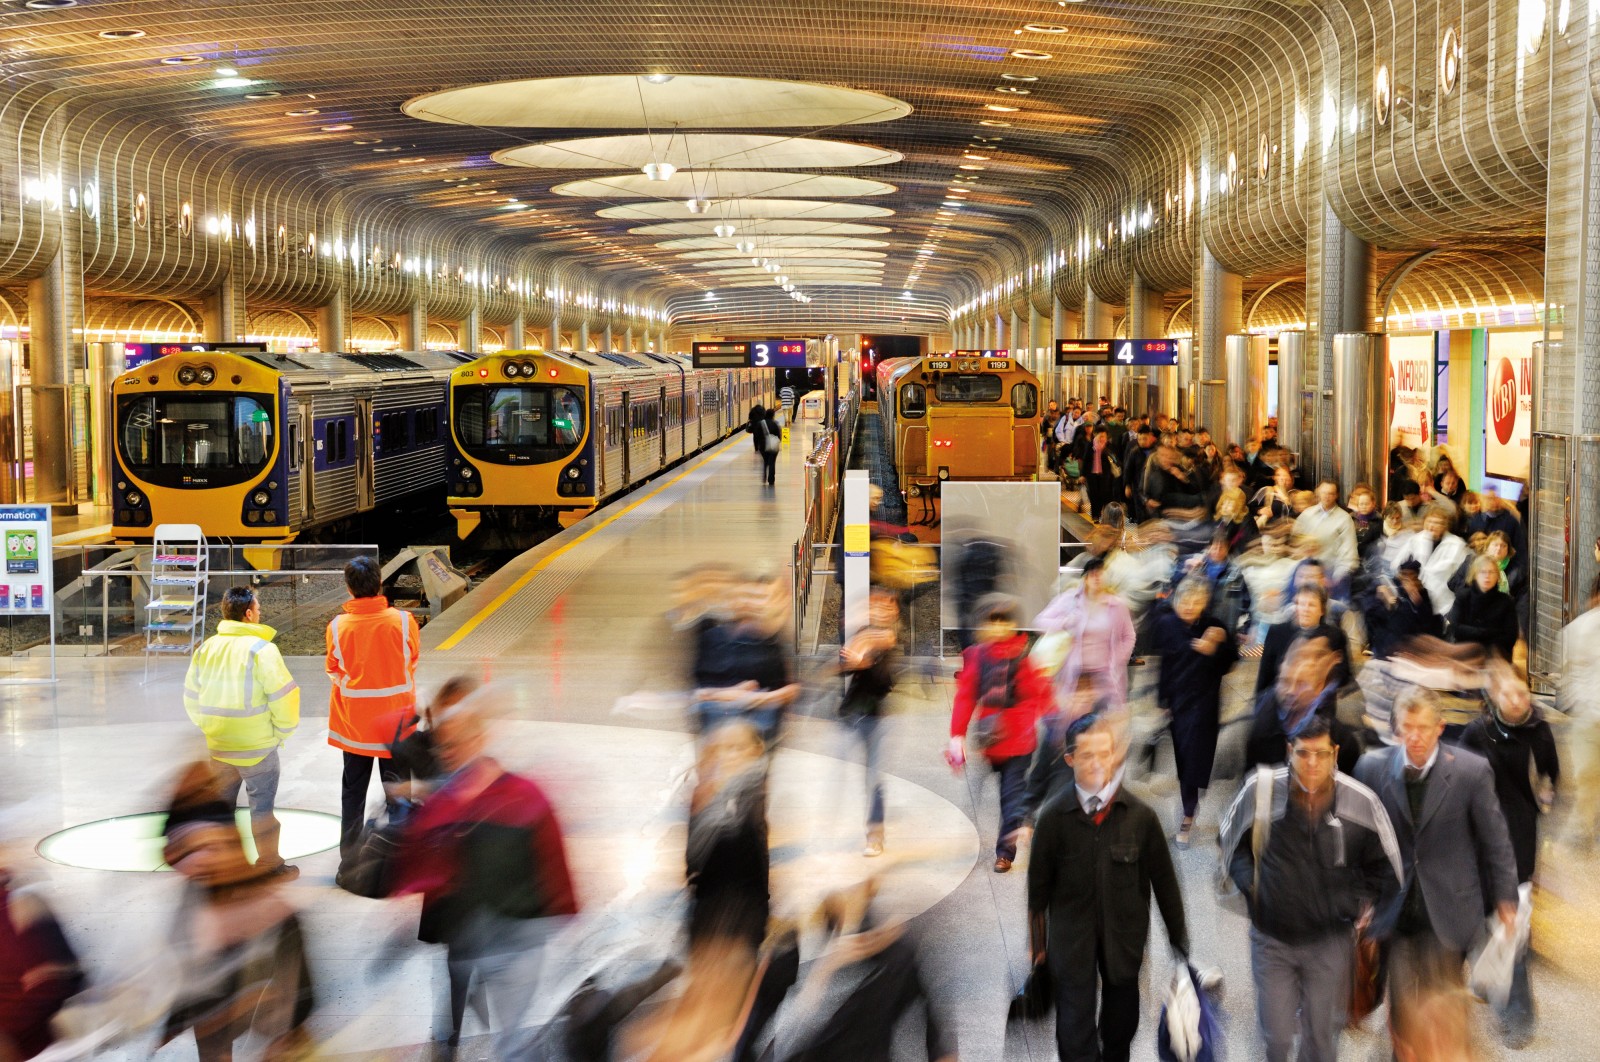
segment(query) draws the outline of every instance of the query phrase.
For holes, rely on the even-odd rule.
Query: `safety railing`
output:
[[[214,634],[224,593],[232,586],[252,586],[262,607],[262,622],[278,631],[276,641],[284,655],[322,655],[325,650],[324,628],[346,600],[343,567],[357,556],[378,556],[376,545],[211,545],[206,633]],[[143,653],[145,616],[155,570],[150,546],[89,545],[55,548],[54,559],[58,576],[54,619],[62,655],[137,655]],[[49,641],[48,619],[41,617],[13,617],[8,628],[0,628],[0,653],[22,654]]]
[[[831,547],[840,508],[843,473],[853,447],[859,403],[859,392],[853,390],[838,401],[834,427],[814,433],[814,443],[805,463],[805,518],[801,536],[795,543],[793,558],[794,590],[793,596],[794,618],[793,626],[796,645],[800,645],[814,583],[816,546]]]

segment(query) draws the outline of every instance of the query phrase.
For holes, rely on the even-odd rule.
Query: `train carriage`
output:
[[[367,514],[438,489],[445,476],[445,391],[449,373],[469,355],[426,351],[388,354],[261,354],[189,352],[168,355],[122,374],[113,382],[113,533],[122,539],[147,539],[159,523],[194,523],[216,539],[287,542],[310,532],[340,529]]]
[[[907,495],[936,492],[939,483],[955,480],[1029,481],[1036,476],[1040,453],[1039,379],[1013,358],[958,352],[951,354],[893,359],[880,363],[877,370],[878,412],[885,444],[896,469],[900,490]]]

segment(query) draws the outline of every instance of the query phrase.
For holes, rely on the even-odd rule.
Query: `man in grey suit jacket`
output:
[[[1396,707],[1394,730],[1402,744],[1365,755],[1357,766],[1356,777],[1379,796],[1394,826],[1406,864],[1406,882],[1397,903],[1374,920],[1380,932],[1392,928],[1389,956],[1391,1006],[1427,983],[1462,982],[1464,956],[1482,929],[1485,915],[1493,905],[1508,927],[1514,925],[1517,896],[1516,862],[1488,763],[1476,754],[1439,743],[1444,730],[1440,706],[1431,691],[1413,690]]]

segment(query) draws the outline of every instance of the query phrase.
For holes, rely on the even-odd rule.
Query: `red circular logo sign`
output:
[[[1508,445],[1512,437],[1518,413],[1518,396],[1516,376],[1512,360],[1502,357],[1495,367],[1489,399],[1489,409],[1491,424],[1497,439],[1501,445]]]

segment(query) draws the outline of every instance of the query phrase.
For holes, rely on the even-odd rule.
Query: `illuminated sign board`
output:
[[[160,344],[142,343],[126,343],[122,345],[125,369],[137,368],[159,357],[180,353],[210,351],[248,353],[266,353],[266,343],[164,343]]]
[[[1180,351],[1179,341],[1168,339],[1127,339],[1105,340],[1065,339],[1056,341],[1056,366],[1071,366],[1109,365],[1114,366],[1173,366],[1177,364]]]
[[[692,347],[692,363],[697,368],[720,369],[746,368],[751,366],[751,344],[747,342],[693,342]]]
[[[807,364],[807,343],[803,340],[768,339],[752,341],[750,345],[750,364],[755,367],[796,368],[805,368]]]
[[[953,356],[975,358],[1000,358],[1009,356],[1009,349],[987,350],[970,350],[965,349],[952,351]]]
[[[1112,341],[1065,339],[1056,341],[1055,362],[1057,366],[1097,365],[1106,364],[1110,361]]]

